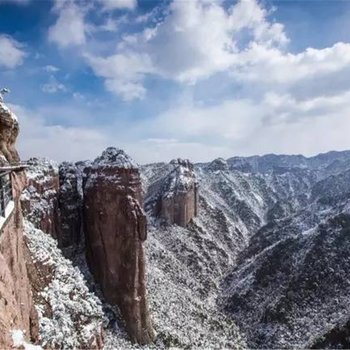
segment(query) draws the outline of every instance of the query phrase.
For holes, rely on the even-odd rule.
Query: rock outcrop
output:
[[[22,204],[24,215],[29,220],[35,224],[35,226],[45,232],[50,234],[57,239],[60,245],[61,238],[60,229],[60,217],[58,201],[59,181],[58,167],[56,163],[45,159],[32,158],[28,162],[28,168],[26,172],[28,180],[28,185],[21,197]]]
[[[81,233],[82,227],[82,195],[81,190],[82,172],[78,166],[72,163],[65,162],[60,164],[59,171],[60,186],[59,191],[59,205],[61,217],[61,236],[60,243],[63,248],[79,245],[82,237]]]
[[[123,151],[113,148],[109,148],[85,170],[86,174],[84,181],[84,229],[88,264],[95,278],[99,283],[106,299],[109,303],[118,305],[125,321],[127,330],[132,341],[142,344],[150,343],[154,338],[154,333],[150,318],[146,296],[145,273],[145,264],[143,243],[147,236],[147,227],[146,218],[142,208],[142,189],[138,167]]]
[[[18,121],[16,116],[4,103],[0,101],[0,165],[2,164],[18,162],[20,160],[19,155],[15,147],[16,140],[19,133],[19,126]]]
[[[21,203],[19,199],[22,191],[26,184],[26,179],[23,172],[11,173],[13,197],[14,199],[12,212],[6,217],[0,230],[0,348],[3,349],[11,348],[13,344],[11,337],[11,331],[16,330],[24,330],[26,335],[27,340],[35,341],[38,336],[38,330],[37,315],[34,307],[30,283],[28,278],[28,274],[25,257],[27,249],[23,237],[23,227]],[[0,149],[2,164],[20,160],[14,146],[15,141],[19,131],[17,119],[13,113],[1,102],[0,105]]]
[[[198,184],[197,182],[193,164],[187,160],[177,159],[171,161],[169,165],[169,171],[166,176],[162,178],[150,186],[148,190],[146,207],[152,211],[154,216],[159,218],[168,224],[176,224],[185,227],[198,213]]]

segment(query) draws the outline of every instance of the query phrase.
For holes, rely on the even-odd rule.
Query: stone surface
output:
[[[24,220],[25,237],[29,255],[26,259],[33,292],[33,296],[39,317],[40,343],[45,349],[102,349],[104,334],[103,328],[104,318],[101,301],[89,289],[86,280],[79,269],[68,259],[64,257],[57,245],[57,241],[48,234],[36,228],[29,220]]]
[[[0,232],[0,349],[11,348],[13,344],[11,338],[10,331],[17,329],[24,330],[27,338],[27,340],[36,341],[38,337],[38,332],[37,315],[33,303],[31,288],[28,277],[25,256],[26,249],[23,238],[23,225],[21,208],[19,198],[21,192],[25,184],[25,177],[23,173],[14,174],[12,174],[12,180],[15,206],[13,211],[3,226]]]
[[[60,215],[58,198],[59,188],[59,177],[57,163],[43,159],[32,158],[28,162],[29,167],[26,172],[28,180],[28,186],[23,192],[21,199],[25,218],[26,217],[35,224],[35,226],[45,232],[50,234],[59,241],[60,246],[62,240],[60,232],[61,227],[60,220]]]
[[[193,165],[187,160],[177,159],[170,162],[169,167],[169,172],[163,177],[151,185],[148,189],[146,207],[149,211],[150,207],[154,215],[168,224],[176,224],[185,227],[192,219],[198,215],[198,185]]]
[[[64,248],[79,245],[82,237],[81,233],[82,225],[82,199],[81,186],[82,176],[80,168],[76,165],[72,163],[65,162],[60,164],[59,171],[60,186],[59,191],[59,205],[61,217],[61,234],[60,245]]]
[[[16,140],[19,133],[19,125],[17,119],[15,115],[4,103],[0,101],[0,164],[11,163],[18,162],[20,159],[17,151],[15,147]]]
[[[147,236],[147,229],[146,218],[142,208],[142,189],[139,171],[136,164],[122,151],[113,148],[109,148],[87,168],[84,183],[84,227],[88,264],[95,278],[99,283],[106,299],[110,304],[118,305],[125,321],[128,333],[132,341],[142,344],[150,343],[154,338],[154,333],[150,318],[146,294],[145,275],[145,264],[143,243]]]
[[[26,247],[23,238],[23,227],[22,212],[20,200],[21,193],[26,184],[26,178],[23,172],[11,173],[14,204],[14,208],[12,212],[4,223],[0,231],[0,348],[10,348],[13,344],[11,337],[10,331],[16,329],[25,330],[27,340],[37,341],[38,333],[37,315],[33,303],[31,288],[28,277],[25,256]],[[15,143],[19,132],[19,125],[16,117],[3,102],[0,102],[0,164],[10,163],[19,161],[19,156],[15,147]]]

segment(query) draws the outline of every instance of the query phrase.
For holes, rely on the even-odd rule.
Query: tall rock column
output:
[[[84,182],[84,194],[83,217],[88,262],[95,279],[100,283],[104,296],[109,303],[118,305],[124,318],[127,330],[132,341],[142,344],[150,343],[154,338],[154,333],[150,318],[146,294],[145,277],[145,263],[143,245],[147,235],[147,227],[146,218],[142,208],[142,191],[138,166],[123,151],[113,148],[109,148],[86,169],[86,174]]]
[[[146,207],[148,211],[150,209],[154,216],[159,218],[168,224],[176,224],[185,227],[192,219],[198,215],[198,184],[193,164],[188,160],[178,159],[170,161],[169,168],[169,172],[162,178],[151,185],[148,189]]]

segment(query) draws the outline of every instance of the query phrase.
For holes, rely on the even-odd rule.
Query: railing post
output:
[[[12,185],[11,171],[7,171],[5,172],[0,172],[0,215],[4,217],[5,217],[6,213],[6,208],[10,201],[13,200]]]
[[[1,208],[1,216],[5,217],[5,197],[3,185],[3,179],[1,175],[0,180],[0,191],[1,199],[0,197],[1,204],[0,202]]]

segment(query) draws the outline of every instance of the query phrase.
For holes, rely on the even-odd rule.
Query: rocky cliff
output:
[[[100,285],[107,301],[112,304],[118,305],[125,321],[127,330],[132,340],[142,344],[150,343],[154,338],[154,333],[149,314],[145,282],[145,264],[143,243],[147,236],[147,227],[146,218],[142,208],[142,190],[139,171],[136,165],[123,151],[112,148],[108,148],[92,163],[90,167],[85,169],[86,174],[84,182],[84,228],[88,263],[93,274]]]
[[[20,158],[15,146],[17,137],[19,133],[19,126],[18,121],[16,116],[4,103],[0,101],[0,164],[19,162]]]
[[[21,204],[19,199],[22,191],[26,184],[26,179],[23,172],[12,173],[13,207],[12,211],[2,221],[2,225],[0,231],[0,348],[11,348],[13,344],[10,331],[21,330],[25,332],[27,340],[37,340],[38,334],[37,315],[34,306],[25,257],[27,250],[23,237],[23,225]],[[3,163],[13,162],[19,160],[18,154],[14,147],[18,131],[18,124],[16,116],[2,103],[0,103],[0,150]]]
[[[147,210],[151,210],[153,215],[159,218],[168,224],[176,224],[185,227],[198,213],[198,184],[197,182],[193,164],[187,160],[177,159],[176,160],[172,160],[168,166],[166,166],[167,172],[165,175],[154,182],[148,187],[146,205]]]
[[[82,207],[83,203],[82,186],[82,175],[83,167],[80,167],[72,163],[65,162],[59,165],[59,173],[60,185],[58,198],[61,218],[61,239],[59,240],[60,244],[63,248],[76,246],[82,243]]]
[[[61,248],[65,248],[67,244],[76,245],[75,237],[79,237],[80,231],[71,233],[76,227],[68,228],[64,225],[72,221],[70,214],[75,211],[74,201],[69,199],[73,198],[70,192],[74,193],[74,166],[65,164],[60,166],[60,182],[58,168],[56,163],[43,159],[33,159],[28,162],[29,166],[27,170],[30,185],[23,191],[22,202],[25,207],[25,239],[28,249],[25,256],[29,273],[29,278],[32,288],[35,305],[39,315],[39,344],[46,348],[78,348],[99,349],[103,347],[104,332],[103,327],[103,316],[101,301],[90,291],[85,277],[86,271],[76,268],[71,261],[64,257]]]
[[[59,183],[58,164],[52,161],[42,159],[32,158],[27,162],[28,166],[26,173],[28,181],[27,187],[23,192],[21,198],[24,215],[38,228],[45,232],[50,234],[60,242],[61,238],[61,233],[60,216],[58,196],[59,190]]]

